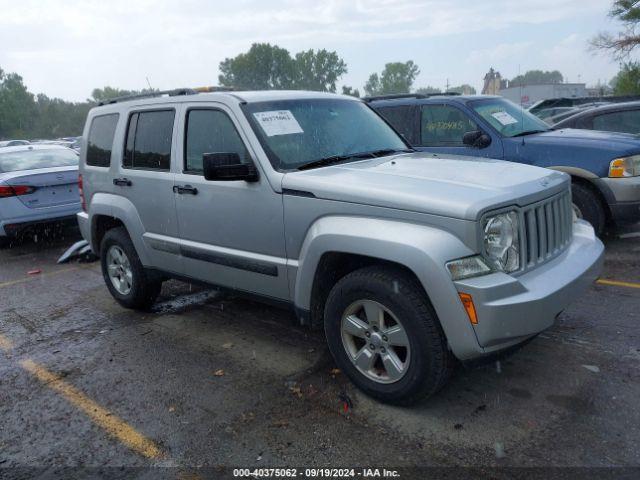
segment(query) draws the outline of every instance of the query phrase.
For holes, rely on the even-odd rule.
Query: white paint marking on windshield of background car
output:
[[[268,137],[273,137],[271,136],[294,134],[304,132],[290,110],[282,110],[280,111],[274,111],[258,112],[254,113],[254,116]]]
[[[518,120],[505,111],[501,111],[490,114],[504,126],[510,125],[511,124],[518,123]]]

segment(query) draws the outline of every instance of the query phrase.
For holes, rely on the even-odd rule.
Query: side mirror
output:
[[[491,143],[491,137],[482,131],[480,130],[476,130],[465,133],[462,140],[464,145],[480,149],[488,147]]]
[[[249,182],[254,182],[258,180],[258,172],[254,165],[250,164],[242,163],[238,154],[234,152],[218,152],[214,153],[203,153],[203,172],[205,180],[214,181],[232,181],[243,180]]]

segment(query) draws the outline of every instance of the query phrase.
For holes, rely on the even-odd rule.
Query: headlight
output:
[[[449,271],[451,276],[454,281],[484,275],[492,272],[492,269],[489,267],[481,256],[477,255],[454,260],[449,262],[445,265]]]
[[[640,155],[633,155],[633,156],[618,158],[611,161],[609,171],[609,177],[614,178],[620,178],[638,176],[640,175]]]
[[[484,249],[489,259],[493,264],[496,269],[506,272],[512,272],[518,270],[520,266],[520,253],[518,221],[518,217],[517,212],[513,211],[500,214],[486,218],[484,222]]]

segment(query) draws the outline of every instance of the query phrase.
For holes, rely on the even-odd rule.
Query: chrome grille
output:
[[[523,208],[522,213],[523,223],[521,244],[523,269],[529,269],[558,255],[568,246],[572,239],[573,217],[570,190]]]

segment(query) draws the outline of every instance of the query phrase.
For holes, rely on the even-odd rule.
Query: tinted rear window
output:
[[[75,151],[68,149],[53,149],[49,150],[27,150],[16,152],[4,153],[0,153],[0,173],[7,172],[30,170],[54,167],[77,166],[79,162],[79,157]]]
[[[87,156],[86,161],[87,165],[93,166],[106,167],[110,166],[110,162],[114,137],[119,115],[117,114],[106,115],[95,117],[92,122],[88,138],[87,147]]]
[[[413,131],[413,121],[412,108],[409,106],[396,106],[392,107],[377,108],[377,111],[400,133],[410,142],[414,141],[412,133]]]
[[[170,166],[172,136],[175,112],[174,110],[164,110],[160,111],[154,111],[140,112],[132,114],[129,121],[124,161],[122,165],[129,168],[144,169],[169,170]]]

